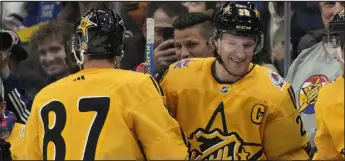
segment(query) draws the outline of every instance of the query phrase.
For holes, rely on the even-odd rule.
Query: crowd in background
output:
[[[120,68],[128,70],[135,70],[139,64],[145,61],[146,29],[146,18],[155,18],[155,49],[154,53],[155,61],[155,73],[163,73],[170,64],[181,58],[213,56],[209,41],[213,34],[213,16],[223,2],[101,2],[117,11],[123,18],[127,29],[124,50],[124,57],[121,62]],[[2,29],[8,29],[16,32],[22,41],[21,46],[26,50],[27,58],[19,61],[14,58],[10,62],[10,71],[19,78],[20,82],[27,91],[30,97],[34,97],[36,93],[46,85],[66,75],[67,69],[64,57],[68,51],[63,48],[69,38],[69,34],[73,33],[75,25],[78,21],[81,14],[91,8],[101,4],[97,2],[2,2]],[[262,20],[262,24],[265,32],[264,39],[264,49],[254,58],[254,62],[272,69],[284,76],[284,22],[286,15],[284,15],[284,2],[257,2]],[[319,2],[291,2],[292,6],[290,14],[291,22],[291,34],[290,39],[292,60],[294,60],[302,50],[310,47],[319,42],[324,29]],[[180,31],[201,24],[197,29],[202,33],[190,36],[196,41],[179,41],[177,36],[184,37],[184,32],[179,35],[173,35],[173,31]],[[166,35],[173,40],[163,40]],[[46,26],[38,28],[47,22]]]

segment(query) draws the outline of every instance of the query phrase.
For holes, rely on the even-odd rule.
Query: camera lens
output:
[[[0,35],[0,51],[9,51],[7,50],[11,49],[12,45],[12,37],[9,33],[3,32],[1,32]]]

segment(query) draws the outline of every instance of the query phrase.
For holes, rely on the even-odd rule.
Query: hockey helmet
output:
[[[77,60],[78,65],[81,65],[83,62],[83,54],[96,58],[108,58],[123,55],[123,43],[126,29],[124,23],[122,19],[114,10],[110,9],[95,9],[93,8],[85,13],[82,17],[78,24],[75,35],[72,38],[72,50]]]
[[[236,35],[252,37],[257,37],[257,45],[255,50],[255,54],[256,53],[260,52],[263,46],[263,37],[262,26],[260,20],[260,14],[253,2],[226,2],[216,14],[214,22],[215,24],[215,36],[220,37],[222,33],[227,32]]]
[[[341,36],[342,38],[342,40],[344,40],[345,34],[345,9],[343,9],[335,16],[334,16],[333,20],[329,23],[328,34],[331,36]],[[342,46],[344,43],[344,41],[342,41]]]
[[[344,48],[345,40],[345,11],[343,8],[338,14],[334,16],[333,20],[329,23],[327,35],[323,37],[323,39],[322,43],[325,50],[325,53],[328,58],[335,58],[335,54],[337,53],[341,54],[340,53],[339,49]]]

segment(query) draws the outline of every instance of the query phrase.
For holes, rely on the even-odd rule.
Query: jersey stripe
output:
[[[164,78],[168,72],[170,70],[168,69],[167,69],[162,76],[159,82],[161,83]]]
[[[296,100],[294,92],[292,87],[291,85],[288,89],[288,91],[290,98],[293,103],[295,109],[298,109],[296,105]]]
[[[150,78],[155,87],[160,95],[163,96],[164,96],[164,93],[160,85],[150,76]]]

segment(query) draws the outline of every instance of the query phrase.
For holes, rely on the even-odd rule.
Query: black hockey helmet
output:
[[[344,39],[345,41],[345,9],[342,9],[333,19],[329,24],[328,32],[329,36],[340,36],[341,40],[341,45],[343,46],[345,42]]]
[[[263,44],[263,37],[262,26],[260,20],[260,14],[253,2],[226,2],[215,15],[215,21],[214,19],[215,27],[215,36],[217,37],[221,36],[222,33],[227,32],[236,35],[252,37],[257,37],[257,46],[255,52],[256,53],[260,52],[262,48]]]
[[[76,34],[72,38],[72,49],[77,59],[78,64],[83,63],[83,54],[93,57],[102,58],[107,58],[117,56],[122,56],[123,52],[123,44],[125,33],[125,27],[124,23],[122,19],[114,10],[110,9],[95,9],[93,8],[85,13],[80,20],[78,26],[76,30]]]
[[[337,53],[341,53],[339,51],[339,49],[344,48],[345,40],[345,11],[343,8],[338,14],[334,16],[333,20],[330,22],[329,23],[328,28],[327,35],[324,36],[322,42],[323,48],[327,57],[330,58],[335,58],[335,54]]]

